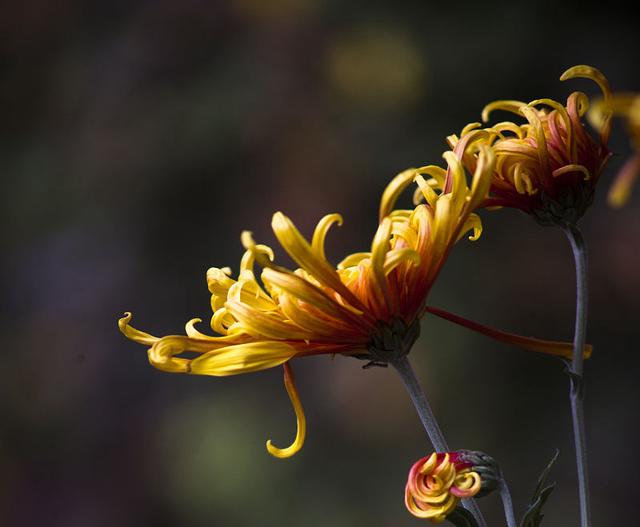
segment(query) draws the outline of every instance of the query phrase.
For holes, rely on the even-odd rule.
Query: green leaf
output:
[[[451,513],[446,518],[449,522],[457,527],[478,527],[478,524],[475,519],[472,513],[460,506]]]
[[[542,472],[539,478],[530,503],[520,523],[520,527],[540,527],[543,518],[542,509],[556,485],[555,481],[547,486],[546,481],[553,466],[559,454],[557,449],[551,460]]]

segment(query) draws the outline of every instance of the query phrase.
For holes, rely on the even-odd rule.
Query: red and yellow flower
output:
[[[516,114],[526,120],[523,124],[507,121],[485,128],[479,123],[472,123],[463,129],[459,138],[454,134],[447,139],[457,156],[464,156],[464,165],[472,169],[478,157],[467,147],[474,143],[482,143],[491,147],[495,153],[496,165],[489,197],[482,206],[505,206],[519,209],[535,216],[544,224],[573,223],[582,216],[592,201],[597,182],[610,156],[607,146],[611,127],[611,113],[603,114],[598,140],[593,139],[585,129],[583,118],[589,107],[589,98],[583,92],[574,92],[568,96],[566,106],[549,98],[536,99],[528,103],[511,100],[500,100],[487,104],[482,113],[482,119],[486,122],[493,111],[500,110]],[[593,80],[600,88],[607,104],[611,96],[608,82],[602,73],[593,67],[581,65],[570,68],[559,79],[566,80],[580,77]]]
[[[342,354],[385,364],[407,353],[419,334],[419,321],[426,309],[426,298],[453,244],[470,231],[472,241],[480,237],[481,220],[473,211],[486,197],[495,167],[495,156],[490,148],[480,144],[470,186],[459,158],[452,152],[445,153],[448,169],[432,166],[407,170],[393,179],[383,194],[380,206],[380,221],[369,251],[348,255],[336,268],[326,259],[324,247],[326,235],[332,225],[343,223],[339,214],[330,214],[320,220],[309,243],[300,233],[289,218],[279,212],[273,216],[272,227],[280,244],[300,268],[290,270],[276,264],[272,249],[254,242],[250,232],[244,232],[241,237],[245,250],[237,278],[232,278],[230,268],[210,268],[206,274],[213,314],[209,323],[216,336],[206,335],[195,328],[200,319],[193,319],[186,324],[186,335],[154,336],[131,327],[131,313],[120,319],[119,326],[125,336],[148,347],[149,362],[155,367],[166,372],[221,376],[251,372],[284,365],[286,386],[298,418],[298,431],[293,445],[282,450],[267,442],[269,452],[278,457],[288,457],[300,449],[304,441],[305,419],[288,362],[294,358],[323,354]],[[570,357],[572,345],[520,337],[514,343],[526,349]],[[394,209],[398,196],[415,181],[425,202],[410,210]],[[441,183],[442,191],[437,193],[422,175],[428,176]],[[470,327],[495,337],[487,327]],[[259,283],[255,269],[256,262],[262,269]],[[504,341],[510,335],[498,332]],[[465,324],[464,318],[453,322]]]
[[[442,522],[458,505],[461,499],[471,498],[480,492],[482,487],[482,479],[480,474],[474,471],[472,465],[457,452],[448,453],[433,453],[429,456],[421,458],[411,467],[405,489],[405,504],[410,513],[419,518],[428,519],[434,522]]]

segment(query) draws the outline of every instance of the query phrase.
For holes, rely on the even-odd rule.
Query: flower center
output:
[[[368,359],[372,365],[386,366],[387,363],[392,362],[408,354],[420,333],[420,323],[418,319],[407,325],[405,321],[399,318],[394,318],[389,321],[384,323],[380,323],[377,331],[373,334],[371,342],[368,346],[368,355],[362,358]]]
[[[539,223],[546,226],[562,225],[575,225],[592,203],[594,196],[594,190],[592,186],[582,185],[577,188],[568,190],[565,194],[556,199],[554,199],[549,196],[541,196],[541,207],[533,211],[533,215]]]

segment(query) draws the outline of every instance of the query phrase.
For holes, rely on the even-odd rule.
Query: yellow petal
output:
[[[629,198],[631,191],[633,185],[640,172],[640,154],[636,154],[629,159],[624,165],[616,177],[609,191],[607,198],[609,204],[613,207],[621,207],[625,205]]]
[[[423,175],[416,175],[415,180],[418,186],[418,190],[422,195],[428,204],[433,207],[437,201],[438,195],[422,176]],[[414,204],[416,201],[415,196],[414,198]]]
[[[388,309],[392,308],[390,299],[389,290],[384,269],[384,265],[387,253],[389,250],[390,244],[389,239],[391,234],[392,222],[389,217],[385,217],[381,222],[377,230],[372,243],[371,258],[371,270],[375,281],[377,285],[374,289],[373,293],[378,297],[380,307],[384,306]]]
[[[281,340],[295,339],[302,340],[308,339],[312,336],[310,333],[299,328],[283,318],[281,313],[275,312],[265,312],[235,300],[229,300],[226,305],[227,309],[249,334],[257,338],[263,338]]]
[[[409,262],[415,265],[420,265],[420,255],[414,250],[409,248],[391,249],[386,255],[386,256],[383,268],[385,276],[387,275],[400,264]]]
[[[536,150],[539,162],[544,173],[548,173],[549,169],[549,155],[548,153],[546,139],[541,121],[537,111],[530,107],[527,106],[522,108],[522,112],[529,123],[531,127],[531,130],[536,141]]]
[[[473,176],[472,181],[468,204],[466,208],[469,212],[473,211],[488,194],[494,174],[496,162],[496,157],[493,149],[485,145],[480,145],[479,149],[477,166]]]
[[[348,322],[341,319],[335,319],[328,316],[319,316],[302,303],[294,296],[283,291],[279,296],[279,301],[280,307],[285,316],[295,324],[304,330],[314,334],[314,341],[333,342],[337,340],[339,334],[350,333],[352,329]]]
[[[266,268],[262,274],[263,281],[281,289],[332,317],[338,319],[350,321],[356,325],[360,325],[359,318],[362,312],[349,310],[347,307],[339,304],[332,299],[321,289],[299,276],[293,273],[289,273],[278,270]]]
[[[306,435],[306,420],[303,408],[295,384],[293,372],[288,362],[283,364],[284,370],[284,384],[295,412],[297,429],[296,436],[293,442],[289,447],[281,448],[275,447],[269,439],[266,443],[266,447],[269,453],[275,457],[280,458],[287,458],[292,456],[298,452],[302,447],[304,443]]]
[[[333,289],[356,308],[363,310],[362,304],[341,281],[335,269],[324,259],[318,257],[310,245],[299,232],[290,219],[280,212],[276,212],[272,220],[272,227],[275,234],[284,249],[298,265],[321,283]]]
[[[274,301],[261,287],[257,282],[252,271],[244,270],[238,282],[232,285],[229,290],[227,296],[227,300],[234,300],[264,311],[277,310],[277,305]]]
[[[363,260],[371,257],[371,252],[360,252],[358,253],[354,253],[349,255],[340,262],[337,266],[338,270],[347,269],[345,268],[356,266]]]
[[[379,211],[379,219],[380,221],[389,214],[394,207],[397,200],[403,191],[410,185],[413,180],[416,170],[415,168],[410,168],[395,176],[385,189],[382,195]]]
[[[207,352],[191,361],[190,372],[194,374],[217,376],[227,376],[258,371],[278,366],[295,356],[296,350],[287,343],[275,341],[261,341],[228,346]]]
[[[458,156],[453,151],[446,151],[443,155],[448,165],[447,178],[444,187],[443,192],[452,195],[452,200],[456,203],[464,200],[466,196],[466,192],[464,192],[466,185],[466,180],[464,168]]]

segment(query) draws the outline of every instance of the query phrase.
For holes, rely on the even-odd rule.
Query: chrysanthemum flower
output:
[[[626,128],[635,152],[625,163],[613,182],[608,194],[608,201],[611,206],[622,207],[627,201],[630,195],[632,187],[640,171],[640,94],[630,94],[613,94],[609,101],[604,99],[596,102],[589,112],[588,117],[592,124],[598,129],[602,129],[608,125],[607,119],[610,114],[620,116],[625,120]]]
[[[610,155],[607,146],[611,127],[610,114],[603,115],[598,141],[594,140],[586,131],[582,119],[589,107],[589,99],[583,92],[572,92],[565,105],[548,98],[538,99],[528,103],[511,100],[501,100],[490,103],[482,111],[482,119],[486,122],[493,111],[502,110],[518,115],[527,121],[523,124],[506,121],[481,130],[481,123],[472,123],[462,130],[460,138],[454,135],[448,138],[449,144],[460,157],[464,154],[464,164],[472,169],[477,161],[467,148],[470,143],[479,142],[492,146],[496,157],[496,168],[489,199],[484,202],[483,206],[505,206],[519,209],[535,216],[544,224],[572,224],[582,216],[592,201],[597,181]],[[610,91],[608,81],[600,71],[589,66],[574,66],[566,71],[559,79],[564,80],[581,77],[590,79],[597,83],[604,95],[604,101],[610,101]]]
[[[410,513],[419,518],[428,519],[434,522],[442,522],[458,505],[461,499],[470,498],[478,494],[482,487],[482,479],[480,474],[474,470],[471,464],[457,451],[447,453],[433,453],[429,456],[421,458],[411,467],[405,489],[405,504]]]
[[[298,418],[298,433],[291,447],[280,449],[267,442],[269,452],[278,457],[288,457],[300,449],[304,440],[305,419],[288,363],[293,358],[322,354],[350,355],[382,365],[407,354],[418,336],[420,318],[425,311],[426,298],[452,246],[470,230],[474,241],[481,233],[481,219],[472,212],[486,196],[496,162],[490,149],[481,145],[470,187],[460,160],[451,151],[445,154],[448,170],[433,166],[407,170],[393,180],[383,194],[380,207],[380,222],[369,252],[351,254],[335,267],[326,259],[324,248],[325,238],[331,226],[343,222],[339,214],[330,214],[320,220],[309,243],[288,218],[279,212],[273,216],[272,227],[283,248],[300,267],[294,271],[275,265],[272,248],[254,243],[250,232],[244,232],[241,238],[246,251],[241,261],[238,279],[233,279],[229,268],[210,268],[207,275],[213,313],[210,324],[217,336],[204,335],[194,327],[200,320],[195,318],[186,324],[186,336],[155,337],[130,326],[131,314],[127,313],[119,322],[120,330],[130,339],[148,346],[149,361],[154,367],[167,372],[222,376],[257,371],[284,364],[286,386]],[[501,340],[511,340],[522,348],[570,357],[571,345],[519,337],[474,326],[470,327]],[[426,202],[410,210],[394,209],[397,198],[414,180]],[[420,174],[430,175],[442,183],[443,191],[437,194]],[[254,269],[256,262],[263,268],[259,282]],[[446,318],[453,316],[444,312],[437,312]]]

